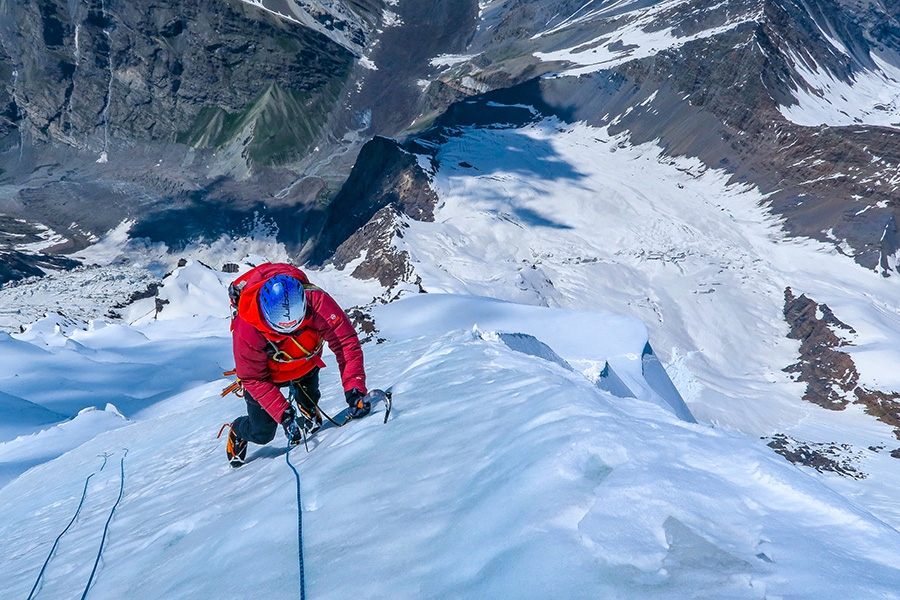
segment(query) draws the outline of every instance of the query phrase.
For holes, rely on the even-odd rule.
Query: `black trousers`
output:
[[[273,419],[250,394],[245,388],[244,397],[247,407],[247,415],[239,417],[233,422],[232,427],[240,438],[261,445],[267,444],[274,439],[280,423]],[[285,385],[293,388],[295,397],[302,408],[311,414],[315,414],[315,410],[321,396],[319,389],[319,368],[315,368],[308,374]]]

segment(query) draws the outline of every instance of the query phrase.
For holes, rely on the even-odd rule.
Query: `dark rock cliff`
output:
[[[306,156],[324,134],[327,122],[351,76],[356,56],[326,35],[237,0],[181,4],[103,0],[80,3],[46,0],[23,2],[0,2],[0,214],[42,224],[66,237],[51,252],[79,250],[125,220],[136,222],[133,234],[179,247],[193,240],[246,230],[254,215],[275,221],[289,215],[296,224],[312,223],[318,189],[299,186],[275,198],[296,176],[281,166]],[[18,253],[17,258],[36,265],[47,259]],[[19,269],[8,269],[2,280],[14,278]]]
[[[851,403],[862,405],[867,413],[893,427],[895,436],[900,440],[900,393],[870,388],[859,384],[860,377],[852,357],[839,348],[851,346],[856,332],[848,325],[839,320],[827,305],[817,303],[805,295],[795,296],[791,287],[785,290],[784,316],[791,330],[788,337],[801,341],[799,361],[784,369],[807,386],[803,399],[831,410],[843,410]]]
[[[327,209],[322,232],[311,248],[308,259],[314,264],[320,264],[330,258],[339,269],[363,255],[364,259],[353,274],[363,278],[377,278],[384,285],[390,287],[404,278],[408,271],[407,257],[390,246],[395,235],[402,235],[403,219],[408,218],[419,221],[433,221],[437,197],[429,184],[428,176],[418,163],[417,157],[407,151],[396,141],[382,137],[375,137],[362,148],[355,166],[342,189]]]
[[[256,128],[246,146],[247,158],[267,165],[305,151],[323,120],[316,115],[316,107],[329,104],[334,90],[349,73],[353,57],[350,52],[322,35],[239,1],[182,3],[94,1],[83,3],[43,0],[36,2],[6,2],[2,16],[2,45],[9,59],[4,63],[15,72],[2,81],[5,94],[16,103],[20,133],[36,141],[56,142],[98,153],[108,150],[111,139],[131,144],[148,141],[184,142],[196,148],[222,148],[250,127]]]

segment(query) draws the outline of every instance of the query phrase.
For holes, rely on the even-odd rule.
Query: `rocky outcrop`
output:
[[[785,434],[778,433],[774,435],[766,445],[792,463],[812,468],[821,473],[831,472],[845,477],[859,480],[867,478],[867,474],[859,469],[859,463],[864,452],[855,450],[848,444],[843,444],[808,442],[803,442]]]
[[[43,253],[25,253],[13,250],[11,251],[0,251],[0,290],[5,283],[30,277],[43,276],[49,270],[72,269],[81,263],[63,256],[51,255]]]
[[[71,269],[78,265],[77,261],[61,256],[48,253],[58,243],[57,238],[44,228],[20,219],[12,219],[0,213],[0,289],[10,281],[15,281],[25,278],[45,275],[45,270]]]
[[[376,136],[364,146],[344,186],[327,209],[321,234],[315,241],[309,252],[309,260],[314,264],[320,264],[330,258],[339,269],[362,256],[364,260],[356,268],[355,276],[379,279],[384,286],[391,287],[410,274],[406,252],[397,252],[391,245],[395,235],[402,236],[403,220],[407,218],[419,221],[433,221],[437,196],[431,188],[428,176],[419,164],[416,155],[407,151],[395,140]]]
[[[388,205],[380,210],[362,227],[351,235],[336,251],[333,258],[335,265],[341,268],[354,261],[361,259],[350,274],[356,278],[365,280],[374,279],[387,289],[387,295],[401,282],[413,283],[420,286],[421,278],[415,276],[408,252],[398,249],[394,243],[396,238],[402,238],[404,229],[408,227],[405,217],[395,205]]]
[[[853,333],[852,329],[837,319],[826,305],[820,305],[804,295],[795,297],[790,287],[785,290],[784,316],[791,329],[787,337],[801,341],[800,352],[801,360],[784,370],[796,374],[798,380],[808,384],[803,399],[832,410],[843,410],[852,400],[852,393],[859,379],[859,375],[850,356],[837,349],[851,344],[835,334],[832,326]]]
[[[789,286],[785,291],[784,316],[790,328],[789,337],[800,341],[800,358],[797,363],[785,368],[786,372],[795,374],[798,381],[806,383],[806,390],[803,399],[831,410],[844,410],[849,403],[861,404],[867,413],[893,427],[895,435],[900,439],[900,392],[873,390],[859,384],[859,374],[851,356],[838,348],[852,346],[852,341],[848,337],[856,333],[852,328],[838,319],[827,305],[817,303],[805,295],[795,296]],[[837,335],[836,329],[842,331],[844,335]]]
[[[900,393],[892,392],[886,392],[878,390],[872,390],[862,387],[858,387],[853,391],[857,398],[855,402],[864,406],[866,413],[894,427],[895,434],[900,440]]]

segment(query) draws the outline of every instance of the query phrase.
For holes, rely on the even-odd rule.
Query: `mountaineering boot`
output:
[[[232,424],[228,425],[229,431],[226,447],[226,454],[229,462],[232,467],[238,467],[245,463],[247,447],[247,442],[239,437]]]

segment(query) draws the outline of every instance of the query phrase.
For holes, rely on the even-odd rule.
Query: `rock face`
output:
[[[409,271],[406,254],[396,251],[391,245],[394,235],[402,235],[403,219],[408,218],[420,221],[433,221],[437,197],[429,184],[428,177],[418,163],[416,156],[403,149],[397,141],[376,136],[364,146],[346,183],[327,209],[322,232],[310,252],[310,259],[315,265],[331,259],[339,269],[364,254],[364,260],[355,269],[354,275],[363,278],[377,278],[384,285],[389,287],[405,278]]]
[[[330,102],[350,70],[353,54],[325,36],[238,1],[180,4],[145,2],[104,2],[72,3],[44,0],[37,2],[6,2],[3,14],[3,46],[15,73],[4,81],[5,95],[12,98],[19,134],[36,141],[62,143],[99,154],[113,149],[110,141],[145,142],[184,142],[195,148],[222,148],[243,135],[251,137],[245,148],[249,160],[267,164],[291,158],[291,153],[303,153],[324,121],[315,109],[330,108]]]
[[[831,472],[845,477],[859,480],[867,477],[866,473],[860,470],[859,465],[863,452],[854,450],[849,444],[835,444],[808,442],[799,441],[788,435],[779,433],[774,435],[767,445],[790,462],[812,468],[821,473]],[[869,449],[876,452],[880,449]]]
[[[428,184],[427,176],[418,164],[416,156],[406,151],[399,143],[392,139],[376,136],[364,146],[360,153],[355,166],[342,189],[330,204],[326,212],[325,225],[315,252],[311,257],[314,262],[321,262],[331,257],[339,245],[364,225],[379,211],[389,205],[394,205],[398,211],[420,221],[433,221],[433,212],[437,197]]]
[[[805,295],[795,296],[790,287],[785,292],[784,316],[790,327],[789,337],[801,341],[799,362],[785,368],[786,372],[795,373],[798,380],[806,383],[807,387],[803,399],[831,410],[844,410],[849,403],[862,404],[866,412],[883,422],[894,427],[894,433],[900,440],[900,394],[893,391],[874,390],[859,385],[859,374],[851,356],[838,348],[852,345],[851,336],[856,333],[850,326],[840,321],[827,305],[817,303]]]
[[[827,305],[820,305],[804,295],[795,297],[790,287],[785,292],[785,318],[791,329],[788,337],[801,341],[801,360],[785,369],[788,373],[797,373],[797,379],[808,384],[804,399],[820,406],[834,410],[843,410],[852,399],[852,393],[858,382],[859,376],[851,356],[837,349],[851,344],[834,333],[833,327],[854,334],[851,328],[836,318]]]
[[[54,251],[78,250],[127,219],[136,223],[133,233],[177,247],[195,239],[241,230],[255,213],[272,221],[288,213],[304,224],[318,189],[300,185],[274,199],[296,176],[281,166],[306,156],[323,135],[342,89],[349,83],[357,56],[325,34],[237,0],[181,4],[103,0],[80,3],[44,0],[0,3],[0,214],[37,222],[66,237]],[[1,281],[17,278],[15,270],[6,270]]]
[[[234,0],[163,3],[148,1],[91,0],[86,2],[4,0],[0,5],[0,215],[35,221],[66,237],[55,252],[82,248],[126,220],[135,222],[132,233],[177,248],[196,239],[248,232],[247,223],[265,222],[291,250],[299,250],[323,224],[322,208],[341,188],[363,143],[373,135],[397,135],[426,107],[441,107],[460,96],[432,99],[417,83],[434,73],[429,61],[436,54],[462,51],[476,25],[476,0],[402,4],[380,0],[263,0],[251,3]]]

